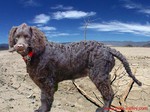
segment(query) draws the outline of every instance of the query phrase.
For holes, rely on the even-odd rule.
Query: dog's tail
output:
[[[120,60],[125,68],[126,71],[133,80],[140,86],[143,84],[138,80],[137,81],[136,77],[132,74],[131,69],[127,60],[120,52],[114,49],[108,48],[110,53],[114,56]]]

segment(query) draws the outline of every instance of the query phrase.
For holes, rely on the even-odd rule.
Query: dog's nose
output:
[[[23,51],[25,47],[24,46],[23,44],[19,43],[16,45],[15,44],[15,49],[18,51]]]

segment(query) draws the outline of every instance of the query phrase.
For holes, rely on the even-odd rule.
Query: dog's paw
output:
[[[94,112],[104,112],[104,109],[102,108],[96,108],[98,109]]]
[[[39,110],[35,110],[34,112],[48,112],[50,111],[45,111],[41,110],[37,109]]]
[[[34,111],[35,112],[49,112],[49,110],[48,109],[44,109],[40,107],[40,108]]]
[[[39,112],[39,110],[35,110],[34,112]]]
[[[43,111],[42,109],[38,109],[33,112],[49,112],[47,111]]]
[[[38,109],[33,112],[45,112],[47,111],[43,111],[40,109]]]

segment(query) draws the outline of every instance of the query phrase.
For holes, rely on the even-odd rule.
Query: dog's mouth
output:
[[[28,47],[27,49],[22,49],[16,50],[17,52],[18,53],[23,56],[29,55],[27,54],[32,51],[32,49]]]
[[[20,48],[15,50],[19,53],[26,53],[27,51],[27,49],[21,48],[23,49]]]
[[[19,54],[24,53],[27,51],[25,50],[17,50],[17,51]]]

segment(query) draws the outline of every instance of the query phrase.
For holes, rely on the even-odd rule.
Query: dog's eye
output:
[[[28,35],[24,35],[24,38],[27,40],[29,40],[29,36]]]
[[[24,35],[25,38],[29,37],[27,36],[29,35]]]
[[[17,42],[19,38],[17,37],[15,37],[15,41]]]

